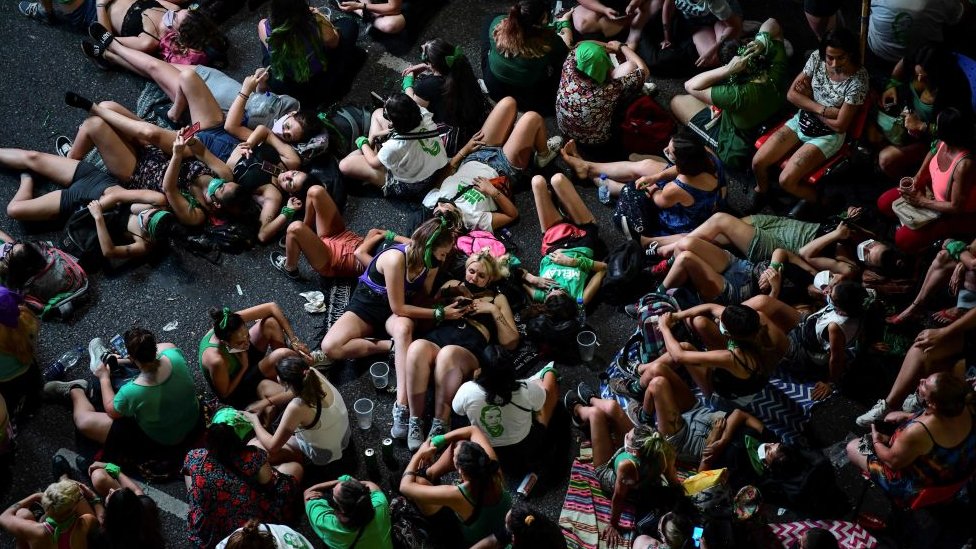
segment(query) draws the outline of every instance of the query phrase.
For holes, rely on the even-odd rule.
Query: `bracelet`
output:
[[[415,77],[413,74],[409,74],[403,78],[401,88],[404,91],[413,86],[415,81]]]
[[[247,101],[249,99],[249,95],[245,95],[244,93],[240,92],[238,92],[238,96],[239,96]]]
[[[891,77],[886,84],[885,89],[886,90],[893,88],[899,87],[903,85],[903,82],[893,77]]]
[[[364,136],[359,136],[355,141],[355,145],[357,150],[361,149],[364,145],[368,144],[369,140],[368,138]]]
[[[557,32],[566,29],[570,28],[570,22],[566,20],[562,20],[558,21],[554,22],[555,27],[554,27]]]
[[[967,243],[957,240],[951,240],[945,243],[944,247],[949,256],[954,260],[959,261],[963,252],[967,250]]]
[[[390,242],[394,241],[396,236],[395,232],[391,230],[387,230],[385,233],[384,238],[385,241]]]
[[[775,261],[771,261],[769,264],[769,267],[777,271],[781,271],[783,267],[783,263]]]
[[[294,216],[295,210],[287,206],[283,206],[280,211],[280,215],[284,216],[289,222]]]
[[[825,116],[827,114],[825,114],[828,107],[829,106],[824,105],[822,110],[821,112],[821,116]]]
[[[103,500],[100,496],[96,496],[89,500],[88,501],[92,506],[97,505],[103,504]]]
[[[441,305],[439,305],[434,308],[433,316],[436,324],[440,324],[444,319],[445,314],[444,311],[444,307]]]
[[[443,448],[447,443],[445,435],[437,435],[431,438],[431,443],[435,448],[439,450]]]
[[[105,463],[104,469],[107,474],[114,479],[118,479],[121,472],[121,468],[117,465],[113,463]]]

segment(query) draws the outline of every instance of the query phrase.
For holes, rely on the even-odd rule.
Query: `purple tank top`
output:
[[[405,248],[406,244],[396,244],[380,253],[375,256],[367,268],[359,278],[360,283],[364,285],[377,294],[383,295],[387,294],[386,282],[384,277],[375,266],[376,262],[382,254],[395,249],[406,256]],[[404,272],[404,291],[406,296],[410,296],[422,289],[429,270],[425,267],[414,281],[410,281]]]

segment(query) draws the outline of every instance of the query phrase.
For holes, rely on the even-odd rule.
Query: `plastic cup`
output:
[[[321,15],[325,18],[331,21],[332,9],[326,4],[316,6],[316,8]]]
[[[371,365],[369,370],[375,389],[385,389],[389,383],[389,365],[385,362],[376,362]]]
[[[593,360],[597,343],[597,338],[595,333],[591,331],[582,331],[577,336],[578,351],[580,358],[583,362],[589,362]]]
[[[359,428],[365,430],[371,428],[374,405],[372,400],[367,398],[361,398],[355,401],[353,408]]]
[[[900,179],[899,184],[899,190],[903,193],[907,193],[911,192],[914,186],[914,177],[907,176]]]

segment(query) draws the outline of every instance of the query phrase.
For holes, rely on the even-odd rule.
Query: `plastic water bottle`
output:
[[[599,177],[600,181],[598,189],[598,198],[601,204],[607,205],[610,201],[610,190],[608,186],[608,176],[602,172]]]
[[[586,326],[586,311],[582,296],[577,298],[578,322],[580,327],[582,328]]]
[[[42,374],[45,381],[62,380],[67,370],[75,366],[80,360],[83,355],[83,350],[81,346],[70,349],[63,354],[56,360],[46,367]]]

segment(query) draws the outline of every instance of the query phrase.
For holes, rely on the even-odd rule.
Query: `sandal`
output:
[[[885,318],[885,322],[890,325],[895,326],[903,325],[911,321],[915,321],[920,320],[922,314],[915,312],[907,314],[899,313],[891,315]]]
[[[950,325],[961,317],[967,309],[962,309],[958,307],[951,307],[939,311],[931,315],[931,319],[936,323],[942,326]]]
[[[95,45],[99,46],[102,52],[106,50],[110,44],[114,39],[114,35],[103,25],[96,21],[90,24],[88,28],[88,36],[94,41]]]

